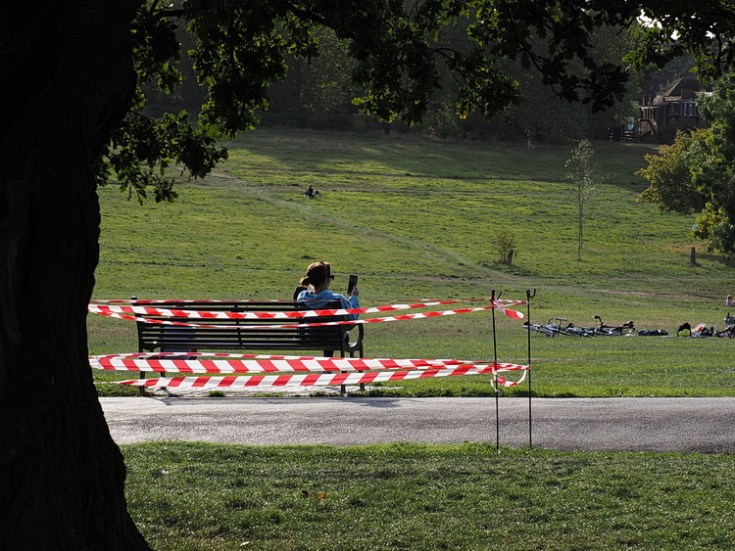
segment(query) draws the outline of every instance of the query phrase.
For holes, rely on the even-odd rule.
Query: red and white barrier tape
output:
[[[92,313],[104,315],[108,313],[133,314],[145,314],[157,316],[176,317],[185,317],[193,319],[284,319],[326,316],[337,316],[353,314],[377,313],[452,304],[459,302],[455,300],[447,300],[408,304],[397,304],[373,307],[348,309],[322,309],[318,310],[242,312],[232,311],[211,311],[178,309],[158,308],[143,306],[104,305],[90,304],[87,309]]]
[[[256,355],[242,355],[236,359],[206,359],[185,353],[168,353],[164,355],[158,354],[141,354],[89,356],[90,367],[97,369],[121,371],[181,373],[231,374],[291,372],[314,372],[337,371],[361,372],[374,370],[417,369],[425,369],[464,366],[484,369],[493,365],[487,362],[452,360],[357,358],[340,358]],[[522,370],[524,366],[507,363],[496,364],[497,370]]]
[[[230,303],[234,301],[227,299],[91,299],[90,304],[100,305],[111,304],[133,304],[144,305],[159,304],[202,303],[208,303],[215,304]],[[275,303],[284,302],[280,299],[237,299],[237,302],[250,303],[264,303],[271,302]]]
[[[384,317],[311,323],[298,323],[275,325],[266,325],[248,324],[247,329],[275,329],[300,328],[379,323],[438,317],[492,310],[495,306],[490,306],[437,311],[433,311]],[[162,325],[167,325],[207,329],[241,329],[244,327],[236,325],[231,326],[225,325],[197,324],[140,317],[110,312],[100,313],[101,315],[131,321]],[[518,319],[523,318],[523,313],[504,309],[506,315]]]
[[[525,317],[522,312],[510,309],[508,306],[515,305],[519,305],[525,303],[522,301],[509,301],[496,299],[493,301],[491,301],[491,305],[504,314],[509,317],[513,319],[522,319]]]
[[[130,306],[91,304],[87,307],[90,312],[102,315],[121,314],[139,314],[172,317],[185,317],[193,319],[288,319],[292,318],[299,319],[311,317],[348,315],[353,314],[377,313],[452,304],[463,302],[458,300],[446,300],[407,304],[396,304],[374,307],[347,309],[330,309],[274,312],[266,311],[258,312],[212,311],[177,309],[158,308],[142,306]],[[497,300],[490,305],[511,317],[517,319],[524,317],[522,313],[510,309],[507,307],[523,304],[523,301],[503,301]]]
[[[268,375],[213,377],[180,377],[118,381],[117,384],[132,386],[162,388],[198,389],[202,390],[227,388],[231,389],[280,388],[312,386],[329,386],[369,384],[404,380],[487,374],[494,374],[494,383],[508,388],[521,383],[525,377],[527,366],[517,366],[523,375],[519,381],[507,381],[505,377],[497,376],[498,372],[512,370],[488,366],[460,365],[441,369],[434,368],[423,370],[399,371],[378,371],[355,373],[318,374]]]
[[[89,304],[102,305],[119,305],[126,304],[145,305],[188,304],[205,304],[209,303],[214,304],[219,304],[236,302],[247,303],[283,303],[284,299],[139,299],[91,299]],[[448,304],[466,302],[484,302],[488,298],[449,299],[443,300],[422,298],[415,302],[439,302]],[[522,304],[523,301],[504,300],[504,302]]]

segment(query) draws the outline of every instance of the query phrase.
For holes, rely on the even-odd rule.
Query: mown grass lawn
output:
[[[359,273],[362,304],[369,306],[433,298],[486,299],[494,289],[505,298],[525,298],[526,290],[537,290],[531,305],[534,322],[560,315],[580,325],[592,324],[595,313],[612,323],[634,319],[638,328],[675,330],[683,320],[723,328],[724,296],[735,291],[731,268],[690,236],[691,218],[662,214],[634,199],[645,186],[635,174],[649,148],[596,143],[606,182],[599,188],[593,218],[587,222],[582,262],[576,261],[576,212],[563,166],[572,146],[541,146],[529,153],[523,145],[434,143],[410,139],[261,129],[231,144],[229,160],[203,181],[180,185],[180,199],[172,204],[138,206],[114,188],[101,189],[102,220],[101,255],[94,298],[288,298],[307,263],[325,258],[334,264],[337,290],[346,286],[348,273]],[[730,549],[735,538],[733,455],[564,452],[504,449],[498,456],[493,445],[440,446],[413,444],[343,448],[219,446],[191,443],[162,443],[122,447],[128,469],[127,495],[132,516],[151,545],[158,550],[453,549]],[[734,341],[723,339],[540,337],[532,334],[533,393],[544,396],[735,396]],[[519,323],[499,316],[494,344],[490,314],[369,325],[366,332],[366,352],[371,357],[492,359],[496,347],[499,361],[526,363],[528,335]],[[488,378],[470,377],[384,385],[371,392],[398,395],[489,395]],[[91,354],[134,352],[138,346],[132,323],[93,316],[88,319]],[[494,244],[498,231],[510,232],[518,244],[512,267],[497,265]],[[310,201],[301,192],[311,183],[321,194]],[[697,265],[688,262],[692,246],[697,249]],[[95,373],[98,383],[114,377]],[[111,385],[99,384],[100,393],[110,392]]]
[[[272,447],[220,446],[186,443],[165,443],[123,447],[128,473],[127,493],[131,514],[153,548],[160,550],[376,550],[510,549],[514,550],[731,549],[735,534],[735,482],[731,474],[735,466],[733,455],[622,453],[567,453],[537,450],[504,450],[498,455],[492,445],[472,444],[446,446],[405,444],[359,447]]]
[[[527,290],[537,290],[532,305],[532,322],[560,316],[579,325],[592,325],[596,314],[611,324],[634,320],[638,329],[664,328],[672,334],[683,321],[724,329],[724,297],[735,291],[731,267],[691,237],[691,218],[659,213],[655,206],[635,201],[645,184],[635,173],[650,147],[604,143],[594,144],[606,182],[598,187],[592,216],[586,223],[583,260],[576,260],[576,208],[563,166],[573,146],[540,146],[532,152],[517,144],[427,142],[415,139],[282,130],[256,130],[230,145],[230,159],[203,181],[182,184],[176,203],[139,205],[113,187],[100,190],[102,213],[101,255],[94,298],[287,298],[310,261],[331,260],[337,275],[333,288],[343,290],[349,273],[359,273],[362,305],[371,306],[431,298],[487,299],[493,289],[504,298],[525,298]],[[545,396],[735,395],[734,341],[723,339],[630,338],[604,339],[546,338],[533,334],[534,393]],[[492,359],[494,353],[490,317],[485,313],[368,326],[365,353],[372,357]],[[134,352],[138,348],[132,323],[89,317],[90,349],[92,354]],[[402,383],[399,388],[379,388],[378,393],[463,395],[490,392],[487,378]],[[527,362],[527,336],[520,323],[503,318],[497,321],[498,360],[520,363]],[[514,236],[517,248],[512,266],[497,265],[496,237],[501,230]],[[301,192],[310,183],[321,193],[310,201]],[[697,247],[697,265],[690,264],[690,247]]]

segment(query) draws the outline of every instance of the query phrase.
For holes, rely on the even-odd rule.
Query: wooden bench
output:
[[[362,324],[352,324],[317,327],[281,327],[282,325],[342,321],[347,316],[330,316],[302,318],[264,318],[250,319],[173,317],[148,314],[137,314],[148,319],[181,322],[197,325],[207,324],[207,328],[176,326],[143,322],[137,322],[138,352],[155,352],[234,351],[314,351],[330,357],[336,354],[342,357],[363,357],[364,328]],[[304,306],[291,301],[185,301],[151,305],[143,301],[131,300],[133,306],[150,306],[174,310],[190,310],[220,312],[288,312],[308,309]],[[319,309],[339,309],[341,304],[337,301]],[[342,394],[346,391],[343,385]]]

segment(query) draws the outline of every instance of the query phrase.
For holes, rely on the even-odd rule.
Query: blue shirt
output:
[[[331,289],[327,289],[317,294],[309,290],[302,291],[297,298],[297,302],[305,304],[310,309],[317,310],[322,309],[332,302],[339,300],[342,309],[360,308],[358,296],[352,296],[348,299],[344,295],[335,293]],[[349,314],[346,319],[355,320],[359,318],[359,314]]]

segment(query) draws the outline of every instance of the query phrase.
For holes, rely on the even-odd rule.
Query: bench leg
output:
[[[146,387],[142,386],[141,385],[138,389],[138,394],[142,396],[146,395],[147,394]],[[139,379],[146,379],[146,372],[144,371],[140,371],[139,374]],[[139,347],[139,348],[138,352],[141,353],[145,351]]]
[[[323,356],[326,357],[330,357],[330,358],[334,356],[334,350],[324,350],[323,352]],[[344,384],[340,386],[340,396],[343,397],[346,395],[346,384],[345,386]],[[340,357],[344,357],[344,352],[343,349],[340,353]],[[346,373],[343,370],[342,373]]]
[[[142,396],[148,395],[147,394],[147,390],[145,386],[140,386],[138,390],[138,394]],[[141,371],[139,374],[139,379],[146,379],[146,373]]]
[[[364,392],[365,390],[365,383],[360,383],[359,387],[361,392]],[[350,357],[353,358],[355,357],[355,353],[354,352],[350,352]],[[362,355],[359,356],[362,357]]]

